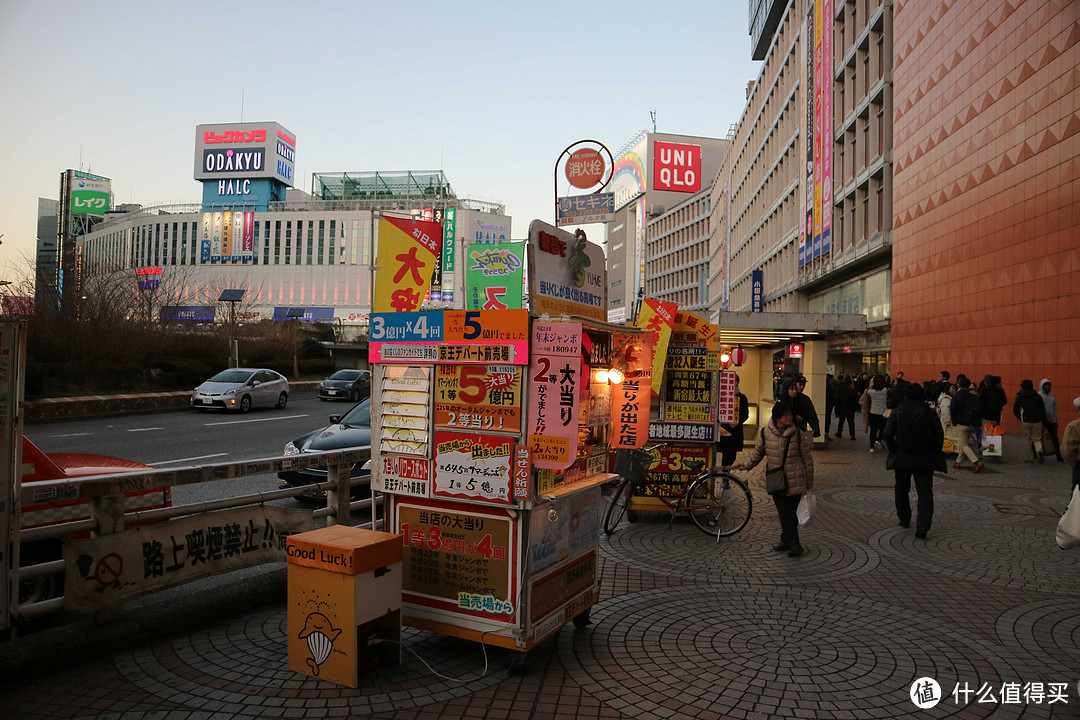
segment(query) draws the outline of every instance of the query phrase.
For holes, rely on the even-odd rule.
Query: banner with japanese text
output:
[[[259,505],[202,514],[150,525],[93,539],[64,542],[65,576],[65,608],[69,610],[93,610],[202,577],[276,560],[285,560],[285,537],[312,528],[312,516],[309,510]]]
[[[719,351],[719,328],[716,324],[710,323],[703,318],[697,315],[684,310],[679,310],[675,315],[670,344],[689,345],[700,347],[705,347],[708,351]]]
[[[522,301],[524,278],[524,242],[503,242],[494,244],[470,245],[466,260],[466,281],[465,288],[466,310],[516,309],[522,308]]]
[[[493,502],[509,504],[512,500],[510,492],[514,442],[513,438],[446,431],[435,431],[435,461],[434,494],[470,500]]]
[[[436,367],[434,421],[435,427],[448,429],[489,430],[518,433],[521,429],[522,366],[503,365],[441,364]]]
[[[529,444],[533,465],[539,468],[562,470],[570,466],[576,458],[578,441],[579,394],[582,346],[582,324],[576,323],[533,322],[531,360],[529,371],[530,394],[529,427]]]
[[[648,373],[640,377],[628,378],[621,383],[614,385],[611,407],[613,430],[612,447],[623,449],[634,449],[643,447],[648,439],[651,377]]]
[[[668,346],[673,330],[675,316],[678,310],[678,305],[672,302],[668,302],[644,298],[634,326],[647,330],[652,336],[652,391],[653,395],[659,395],[662,383],[664,366]]]
[[[516,617],[517,590],[514,580],[518,571],[518,530],[509,509],[407,497],[395,503],[395,525],[403,540],[402,575],[402,601],[454,614],[495,621],[502,624]]]
[[[380,218],[378,228],[378,269],[375,279],[373,312],[409,312],[419,310],[430,285],[436,258],[440,252],[443,230],[439,223],[398,218]]]

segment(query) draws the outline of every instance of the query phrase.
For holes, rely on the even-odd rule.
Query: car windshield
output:
[[[351,381],[360,377],[360,372],[353,370],[343,370],[335,373],[328,379],[333,380],[340,380]]]
[[[340,423],[345,425],[360,426],[370,426],[370,397],[356,406],[345,415],[341,419]]]
[[[208,382],[227,383],[243,383],[252,375],[251,371],[231,369],[221,372],[210,378]]]

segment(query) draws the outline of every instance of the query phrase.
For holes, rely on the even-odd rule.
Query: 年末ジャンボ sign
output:
[[[434,494],[463,499],[510,504],[511,500],[510,485],[514,443],[513,438],[445,431],[437,431],[435,435],[435,471]]]
[[[444,364],[436,366],[434,425],[438,428],[509,432],[521,432],[522,366],[508,365],[484,365]]]
[[[534,467],[556,470],[562,470],[572,465],[577,453],[582,336],[582,324],[576,323],[534,322],[529,373],[530,393],[530,408],[528,422],[529,445]]]
[[[396,525],[404,543],[403,558],[402,598],[405,602],[455,613],[505,622],[514,619],[517,596],[514,581],[517,571],[517,525],[504,509],[409,498],[396,503]]]
[[[606,263],[602,247],[536,219],[530,225],[528,250],[530,286],[529,301],[533,314],[539,316],[546,314],[556,317],[563,315],[577,316],[606,322],[607,304],[606,296],[607,284]]]
[[[252,506],[168,521],[93,539],[68,541],[64,543],[65,573],[65,608],[71,610],[92,610],[202,577],[269,561],[285,559],[285,537],[311,529],[312,515],[307,510],[267,506]]]
[[[380,218],[378,223],[379,233],[378,271],[375,279],[373,312],[410,312],[418,310],[429,288],[437,257],[441,250],[443,229],[440,223],[394,218]]]

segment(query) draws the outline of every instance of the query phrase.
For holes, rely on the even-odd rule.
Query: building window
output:
[[[307,260],[306,265],[312,265],[313,245],[313,222],[308,220],[307,231]]]
[[[317,264],[321,265],[324,264],[324,241],[325,221],[321,219],[318,223],[318,257]]]
[[[274,248],[274,256],[273,265],[280,265],[281,239],[281,221],[275,221]]]

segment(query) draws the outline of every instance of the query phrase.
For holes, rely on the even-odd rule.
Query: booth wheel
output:
[[[638,521],[639,517],[638,512],[633,510],[628,510],[626,517],[629,522],[634,523]]]
[[[590,611],[586,610],[573,618],[573,624],[578,628],[583,628],[591,624]]]

